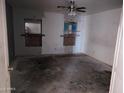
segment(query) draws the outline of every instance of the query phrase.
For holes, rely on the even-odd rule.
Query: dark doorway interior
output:
[[[14,61],[15,52],[14,47],[14,33],[13,20],[13,9],[11,5],[6,1],[6,16],[7,20],[6,18],[7,22],[7,30],[8,38],[8,42],[9,56],[9,61],[11,65],[12,61]]]

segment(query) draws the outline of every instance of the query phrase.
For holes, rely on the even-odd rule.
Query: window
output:
[[[75,34],[65,34],[64,37],[64,46],[74,46],[75,44]]]
[[[77,23],[75,22],[65,22],[64,25],[64,41],[63,45],[66,46],[74,46],[75,45],[75,41],[77,29]]]
[[[25,36],[25,46],[28,47],[35,47],[42,46],[42,29],[41,31],[42,27],[42,21],[41,20],[31,19],[26,19],[24,20],[25,28],[25,34],[22,36]]]

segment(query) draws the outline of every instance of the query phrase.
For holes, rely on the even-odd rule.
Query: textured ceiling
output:
[[[44,11],[53,11],[57,12],[62,10],[61,9],[57,9],[57,5],[65,5],[69,4],[67,2],[70,0],[7,0],[15,7],[19,7],[32,9],[36,9]],[[74,0],[76,1],[76,5],[79,6],[85,6],[87,9],[86,10],[88,14],[96,13],[99,12],[111,9],[119,8],[122,7],[123,0]]]

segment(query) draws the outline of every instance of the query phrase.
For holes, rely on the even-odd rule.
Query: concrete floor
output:
[[[109,66],[90,57],[85,55],[68,55],[64,56],[53,56],[33,57],[17,57],[13,65],[14,69],[15,70],[11,72],[11,81],[12,87],[16,87],[16,91],[12,91],[12,93],[109,93],[109,86],[111,74],[111,66]]]

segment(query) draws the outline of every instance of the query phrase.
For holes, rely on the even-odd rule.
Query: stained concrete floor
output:
[[[84,55],[76,55],[78,56],[72,55],[64,56],[52,56],[32,57],[17,57],[13,65],[14,69],[15,70],[11,72],[11,83],[12,87],[14,87],[17,89],[14,91],[11,92],[13,93],[109,93],[109,88],[111,73],[111,66],[107,65],[88,56]]]

